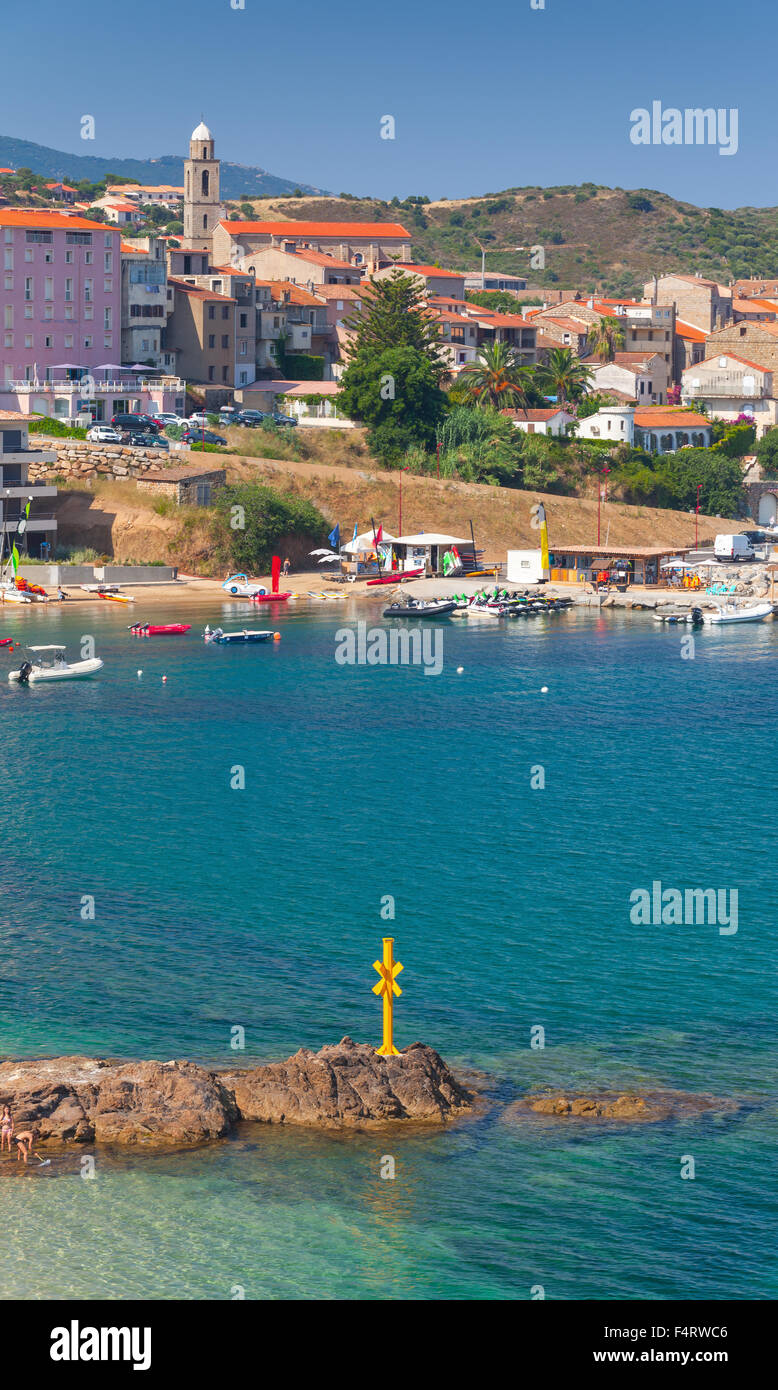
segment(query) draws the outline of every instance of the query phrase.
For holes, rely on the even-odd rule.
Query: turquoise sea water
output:
[[[395,949],[405,966],[395,1025],[400,1047],[420,1037],[456,1066],[478,1069],[493,1105],[442,1132],[334,1135],[256,1128],[190,1155],[98,1159],[97,1180],[82,1180],[76,1155],[43,1168],[0,1164],[4,1225],[1,1297],[267,1297],[529,1298],[539,1284],[548,1298],[776,1298],[774,1165],[778,1130],[774,765],[778,625],[699,633],[693,660],[681,659],[681,635],[642,615],[580,613],[510,624],[446,624],[443,673],[434,679],[410,667],[341,667],[333,661],[337,628],[381,612],[346,602],[270,615],[202,601],[171,616],[195,623],[187,637],[133,640],[115,607],[0,611],[0,633],[43,643],[93,634],[106,669],[92,682],[18,690],[4,681],[9,658],[0,651],[0,765],[5,793],[0,871],[0,1056],[88,1053],[248,1064],[339,1039],[380,1040],[380,1006],[372,993],[384,894],[396,898]],[[637,1087],[703,1090],[740,1100],[739,1112],[646,1127],[587,1128],[505,1119],[504,1106],[531,1086]],[[664,886],[739,889],[739,931],[724,937],[711,925],[633,926],[629,892],[659,879]],[[202,625],[278,626],[282,642],[253,649],[204,648]],[[245,1053],[230,1051],[232,1026],[246,1028]],[[395,1156],[396,1181],[380,1179],[380,1157]],[[94,922],[79,917],[84,894],[97,902]],[[229,787],[234,765],[245,767],[246,790]],[[695,1181],[680,1178],[683,1155],[695,1158]],[[530,1049],[531,1028],[545,1028],[546,1048]],[[531,789],[531,768],[544,766],[545,789]]]

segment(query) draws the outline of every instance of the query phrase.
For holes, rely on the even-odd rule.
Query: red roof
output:
[[[350,263],[310,248],[300,247],[291,253],[300,259],[312,264],[329,266],[339,269],[345,269],[359,276],[359,268]]]
[[[644,428],[668,428],[672,429],[695,428],[711,428],[711,423],[706,417],[699,414],[672,407],[652,407],[635,410],[634,424]]]
[[[410,235],[401,224],[385,222],[370,223],[348,222],[269,221],[223,221],[219,224],[235,235],[264,233],[277,236],[302,237],[373,238],[381,239],[394,238],[410,239]]]
[[[556,416],[563,413],[571,413],[565,411],[563,407],[558,406],[549,408],[533,408],[527,409],[505,408],[500,413],[514,419],[529,422],[538,422],[547,421]]]
[[[1,209],[0,214],[0,226],[17,227],[42,230],[54,229],[115,231],[105,224],[60,211],[29,209]]]
[[[235,298],[223,295],[210,290],[204,289],[175,277],[168,277],[168,284],[176,288],[197,298],[208,300],[216,300],[225,303],[236,303]]]
[[[707,337],[706,333],[695,326],[687,323],[679,319],[676,319],[676,333],[679,337],[696,342],[705,342]]]
[[[431,278],[455,278],[465,280],[465,272],[457,272],[449,271],[433,265],[425,265],[409,263],[400,263],[396,263],[398,269],[407,270],[416,273],[421,276]]]

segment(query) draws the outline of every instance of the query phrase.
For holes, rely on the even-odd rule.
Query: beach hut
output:
[[[399,536],[394,542],[393,547],[397,560],[397,566],[400,571],[415,570],[423,567],[427,574],[441,573],[444,568],[443,560],[445,552],[453,547],[467,547],[468,552],[472,551],[472,540],[442,533],[428,532]]]
[[[390,573],[393,567],[393,548],[397,538],[381,527],[381,538],[376,548],[376,534],[372,530],[361,533],[341,547],[341,556],[343,563],[343,571],[356,577],[364,577],[380,573]]]

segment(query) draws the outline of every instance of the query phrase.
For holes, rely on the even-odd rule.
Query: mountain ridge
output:
[[[97,183],[107,172],[144,183],[169,183],[177,186],[183,184],[184,156],[166,154],[154,158],[136,159],[71,153],[10,136],[0,135],[0,165],[14,168],[27,167],[35,173],[54,179],[78,181],[84,178]],[[297,188],[309,195],[323,194],[325,190],[274,175],[258,166],[243,165],[221,160],[221,194],[225,200],[286,194],[291,196]]]

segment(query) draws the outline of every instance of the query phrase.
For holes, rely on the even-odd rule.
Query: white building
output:
[[[615,444],[622,443],[632,444],[634,439],[634,424],[635,408],[631,406],[610,406],[602,408],[592,415],[577,420],[576,438],[586,439]]]
[[[710,415],[727,422],[734,422],[743,413],[754,417],[758,438],[778,422],[778,403],[774,395],[773,371],[729,352],[708,358],[685,369],[682,374],[681,398],[684,404],[696,403],[704,406]]]

